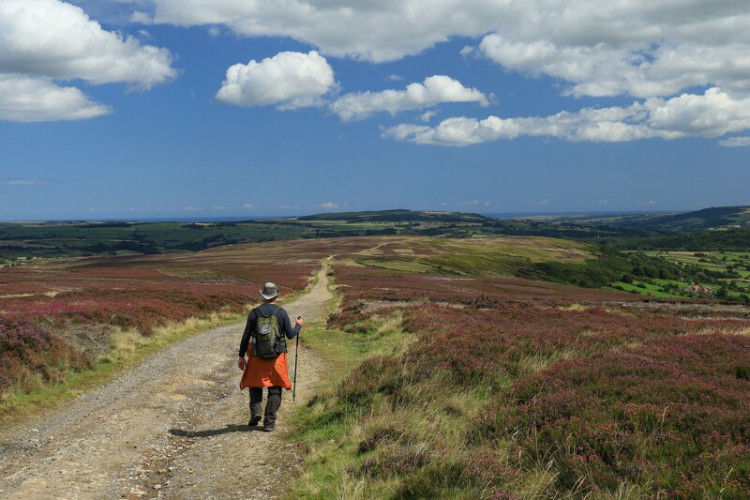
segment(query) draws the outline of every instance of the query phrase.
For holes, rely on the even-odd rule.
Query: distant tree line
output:
[[[608,245],[602,245],[598,249],[594,258],[589,259],[584,263],[542,262],[526,268],[521,272],[524,276],[546,279],[552,281],[577,285],[582,287],[597,288],[607,286],[618,281],[632,284],[635,280],[646,281],[657,279],[697,283],[713,282],[730,277],[727,273],[711,270],[699,265],[689,264],[679,264],[657,256],[652,256],[639,252],[621,252]]]
[[[679,251],[750,251],[750,229],[735,229],[733,230],[722,230],[675,234],[664,236],[620,241],[619,246],[624,249]]]

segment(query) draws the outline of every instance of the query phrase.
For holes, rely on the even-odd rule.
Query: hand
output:
[[[246,361],[245,357],[240,357],[239,356],[237,365],[240,370],[244,371],[246,367]]]
[[[304,323],[304,321],[301,316],[298,316],[296,319],[296,325],[302,326]]]

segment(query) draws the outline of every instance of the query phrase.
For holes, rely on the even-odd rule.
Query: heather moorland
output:
[[[325,325],[315,327],[302,340],[327,367],[323,388],[297,413],[287,438],[296,443],[308,462],[289,494],[319,497],[438,497],[535,498],[558,497],[635,498],[644,496],[742,498],[750,491],[750,310],[742,304],[690,298],[657,299],[620,291],[580,287],[539,279],[541,272],[552,265],[581,276],[606,265],[612,254],[580,242],[534,236],[452,239],[411,236],[389,236],[282,241],[218,247],[196,253],[41,260],[3,269],[0,275],[0,318],[2,403],[6,418],[25,414],[24,401],[90,373],[120,369],[142,358],[127,357],[128,350],[150,352],[150,344],[176,325],[189,330],[190,321],[238,321],[264,281],[273,278],[288,296],[304,290],[323,259],[330,257],[329,277],[335,284],[337,303]]]
[[[746,306],[685,300],[659,300],[497,275],[471,261],[463,263],[453,252],[441,256],[437,244],[399,241],[341,260],[333,268],[342,299],[340,312],[330,317],[329,329],[341,331],[353,345],[366,341],[378,346],[378,355],[355,368],[334,391],[310,403],[310,413],[299,416],[300,430],[294,435],[306,441],[313,458],[298,493],[372,497],[422,498],[429,497],[518,498],[581,497],[608,498],[668,497],[683,498],[744,498],[750,491],[750,336],[750,312]],[[420,267],[409,268],[405,263],[454,263],[443,275],[426,272]],[[529,248],[544,248],[545,240],[526,241]],[[566,258],[580,258],[568,249]]]

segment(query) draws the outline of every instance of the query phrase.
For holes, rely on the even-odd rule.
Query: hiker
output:
[[[263,417],[263,430],[267,432],[273,431],[276,420],[276,413],[281,404],[282,388],[291,389],[287,369],[286,338],[292,339],[299,334],[303,321],[301,317],[297,318],[293,328],[288,313],[282,308],[273,303],[279,295],[279,290],[273,282],[266,282],[260,293],[265,302],[250,311],[239,349],[238,368],[244,370],[240,384],[241,390],[250,387],[250,427],[256,427]],[[265,410],[262,417],[263,387],[267,387],[268,394]]]

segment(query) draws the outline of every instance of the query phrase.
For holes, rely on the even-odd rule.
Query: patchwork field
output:
[[[662,258],[686,267],[692,267],[700,269],[694,276],[701,284],[712,288],[712,295],[727,299],[750,301],[750,253],[725,251],[717,252],[687,252],[683,251],[667,252],[655,252],[645,252],[652,256]],[[676,280],[664,280],[653,282],[655,292],[666,294],[663,296],[684,296],[683,289],[695,283]]]

